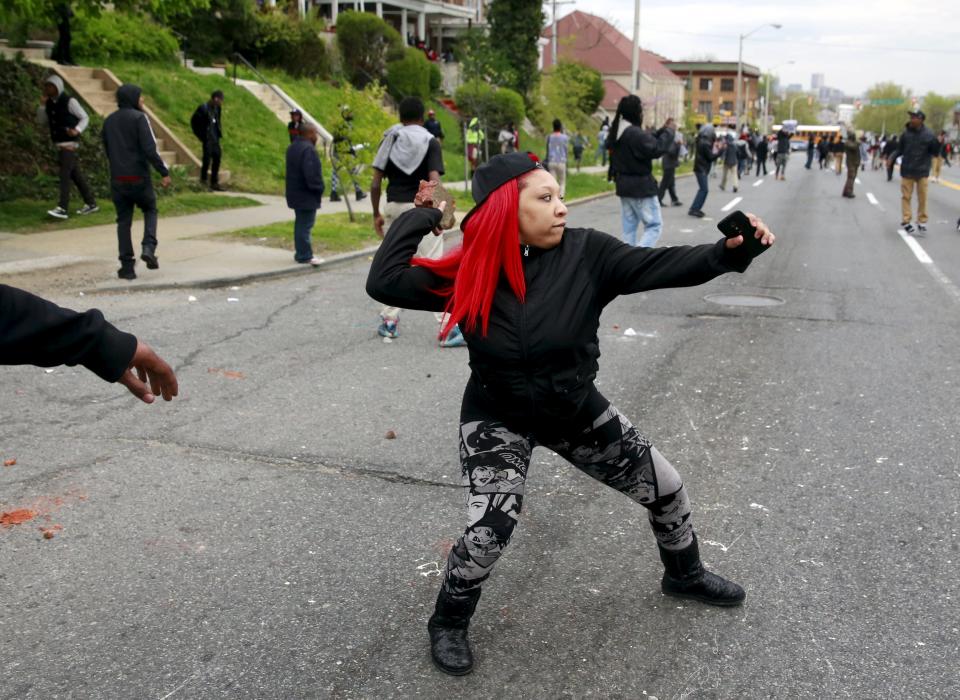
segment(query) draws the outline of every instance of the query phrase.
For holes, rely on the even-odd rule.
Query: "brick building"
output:
[[[663,64],[685,82],[685,108],[698,116],[698,123],[733,124],[736,118],[735,111],[737,62],[693,61],[668,61]],[[758,94],[760,71],[756,66],[744,63],[742,67],[742,80],[741,97],[744,108],[744,119],[748,124],[762,118],[762,96]]]

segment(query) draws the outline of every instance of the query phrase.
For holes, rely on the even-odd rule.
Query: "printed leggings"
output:
[[[468,523],[466,530],[450,551],[445,571],[443,587],[453,597],[467,598],[476,595],[511,538],[521,511],[527,474],[533,448],[538,445],[547,447],[590,476],[619,491],[648,509],[649,520],[658,544],[667,550],[680,550],[692,543],[693,533],[689,500],[678,472],[628,420],[594,388],[581,411],[587,426],[560,440],[538,440],[536,431],[515,430],[496,417],[477,400],[476,390],[468,384],[461,411],[460,452],[463,485],[467,488]]]

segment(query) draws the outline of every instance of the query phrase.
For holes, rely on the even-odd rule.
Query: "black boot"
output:
[[[145,262],[148,269],[158,269],[159,265],[158,260],[155,254],[155,249],[148,246],[143,246],[142,250],[141,259]]]
[[[134,267],[134,261],[121,261],[121,268],[117,272],[119,279],[134,280],[137,276]]]
[[[467,637],[469,623],[480,596],[479,590],[461,597],[453,597],[441,588],[436,602],[435,611],[428,623],[428,631],[430,636],[432,660],[439,669],[448,674],[458,676],[470,673],[473,668],[473,657]]]
[[[744,589],[738,585],[708,571],[704,568],[700,559],[696,536],[694,535],[693,542],[683,550],[667,550],[660,546],[660,557],[666,569],[662,581],[662,592],[667,595],[697,600],[708,604],[720,606],[733,606],[740,605],[746,597]]]

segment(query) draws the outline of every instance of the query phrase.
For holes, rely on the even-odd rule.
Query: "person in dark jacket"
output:
[[[48,126],[51,138],[58,154],[59,176],[59,197],[58,206],[46,212],[52,217],[63,220],[69,218],[69,203],[71,183],[76,185],[86,205],[75,212],[79,215],[85,215],[99,211],[94,194],[80,169],[77,154],[80,144],[80,136],[89,124],[89,117],[77,100],[65,91],[62,79],[56,75],[51,75],[44,82],[40,108],[37,112],[38,122]]]
[[[431,109],[427,111],[427,118],[424,123],[424,128],[429,132],[442,144],[444,133],[441,124],[436,118],[435,110]]]
[[[398,218],[376,253],[367,281],[367,292],[376,300],[409,308],[449,312],[448,327],[460,322],[468,339],[471,373],[462,401],[459,436],[462,483],[468,490],[468,527],[450,551],[434,611],[428,623],[432,658],[441,671],[454,675],[469,673],[474,665],[467,634],[483,585],[511,537],[522,508],[532,449],[539,444],[552,450],[582,471],[646,507],[665,571],[661,584],[663,593],[716,605],[739,605],[747,595],[741,587],[705,570],[700,558],[687,494],[676,468],[594,386],[600,352],[597,328],[603,308],[620,295],[655,289],[699,285],[727,272],[747,270],[753,256],[741,236],[706,245],[652,248],[633,247],[594,229],[566,229],[567,212],[556,181],[530,153],[495,155],[473,177],[472,193],[477,205],[462,221],[463,245],[437,261],[414,257],[421,238],[436,229],[443,211],[417,207]],[[763,246],[773,244],[774,236],[761,221],[750,215]]]
[[[140,86],[125,84],[117,89],[118,110],[109,115],[104,123],[102,137],[110,167],[112,197],[117,213],[117,227],[120,267],[118,274],[119,278],[131,280],[136,278],[134,253],[131,236],[134,207],[140,207],[144,217],[144,232],[141,247],[141,258],[149,269],[157,269],[159,265],[156,255],[157,241],[157,202],[151,179],[151,166],[162,176],[161,185],[167,189],[171,183],[168,167],[158,153],[156,140],[147,116],[143,111],[143,99]]]
[[[725,139],[725,145],[724,156],[722,166],[722,176],[719,188],[724,192],[728,181],[728,176],[731,179],[733,192],[737,192],[739,187],[738,174],[738,149],[734,137],[732,133],[727,133]]]
[[[901,157],[900,173],[901,177],[901,208],[902,212],[901,227],[907,233],[915,233],[911,221],[911,202],[914,188],[917,192],[918,206],[916,234],[925,235],[927,220],[927,190],[932,158],[940,152],[940,146],[933,132],[924,124],[925,115],[919,108],[909,112],[910,119],[901,135],[893,158]]]
[[[75,15],[69,3],[67,2],[60,2],[55,9],[55,14],[57,22],[58,40],[53,53],[53,58],[58,64],[71,66],[76,65],[73,60],[71,44],[72,42],[72,35],[70,21]]]
[[[777,134],[775,179],[781,180],[785,180],[785,172],[790,155],[790,133],[785,129],[781,128]]]
[[[855,133],[852,129],[848,134],[847,139],[844,145],[847,165],[847,176],[842,195],[847,198],[855,198],[854,185],[861,162],[861,154],[860,143],[857,139]]]
[[[108,382],[119,382],[144,403],[154,403],[157,394],[169,401],[178,394],[177,378],[171,367],[154,352],[152,348],[132,335],[121,331],[106,321],[100,311],[93,309],[80,313],[63,308],[23,290],[0,284],[0,365],[33,365],[44,367],[81,365]]]
[[[209,184],[210,189],[214,191],[220,191],[224,189],[219,183],[219,170],[222,156],[221,141],[223,137],[222,124],[222,107],[224,100],[224,93],[220,90],[216,90],[211,93],[210,100],[198,106],[191,118],[191,127],[194,134],[202,144],[202,162],[200,176],[201,182],[205,185]]]
[[[701,218],[705,216],[702,210],[708,195],[708,177],[712,164],[724,151],[723,146],[719,150],[715,148],[716,136],[713,125],[707,124],[701,127],[696,137],[694,172],[698,185],[698,191],[688,212],[690,216]]]
[[[642,129],[642,103],[637,95],[629,95],[622,98],[619,102],[608,139],[611,155],[611,169],[614,175],[617,195],[621,202],[623,240],[630,245],[637,245],[637,230],[641,222],[644,230],[638,244],[642,247],[654,247],[662,234],[662,222],[657,183],[652,173],[654,159],[660,157],[669,150],[675,139],[675,129],[668,123],[654,133]]]
[[[892,181],[893,170],[895,169],[899,144],[897,135],[893,135],[887,142],[882,151],[887,173],[887,181]]]
[[[829,151],[829,141],[826,135],[822,134],[817,145],[818,161],[818,165],[821,170],[825,168],[827,163]]]
[[[812,133],[808,135],[807,148],[807,160],[805,166],[806,169],[811,169],[813,160],[816,150],[815,138]]]
[[[304,122],[300,124],[298,138],[287,147],[286,158],[285,190],[287,206],[295,211],[294,233],[295,253],[295,262],[318,266],[322,261],[313,255],[311,235],[324,190],[321,162],[316,150],[318,135],[317,126],[309,122]]]
[[[287,126],[290,143],[292,143],[298,139],[300,135],[300,127],[303,121],[303,116],[301,110],[295,109],[290,112],[290,120]]]
[[[676,131],[673,142],[661,159],[661,164],[663,172],[658,191],[658,199],[661,206],[663,206],[664,195],[669,191],[672,206],[682,206],[682,202],[678,198],[675,186],[675,172],[679,162],[679,157],[683,136]],[[675,122],[672,118],[667,120],[666,127],[675,129]]]
[[[761,174],[761,167],[764,175],[767,175],[766,161],[768,156],[769,145],[766,136],[762,135],[757,139],[756,146],[756,175],[758,178]]]

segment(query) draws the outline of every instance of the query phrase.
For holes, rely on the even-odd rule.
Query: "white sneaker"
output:
[[[46,211],[48,215],[54,218],[64,220],[69,218],[69,214],[64,208],[57,206],[56,208]]]
[[[325,262],[324,258],[319,258],[315,256],[309,260],[309,264],[314,267],[319,266]]]
[[[99,207],[96,203],[92,205],[85,205],[80,209],[75,212],[79,215],[85,215],[97,212],[101,209]]]
[[[917,229],[917,234],[915,235],[925,235],[927,231],[927,228],[925,224],[919,224],[918,222]]]
[[[904,232],[908,234],[913,234],[915,230],[912,223],[907,222],[909,223],[901,224],[900,229]]]

